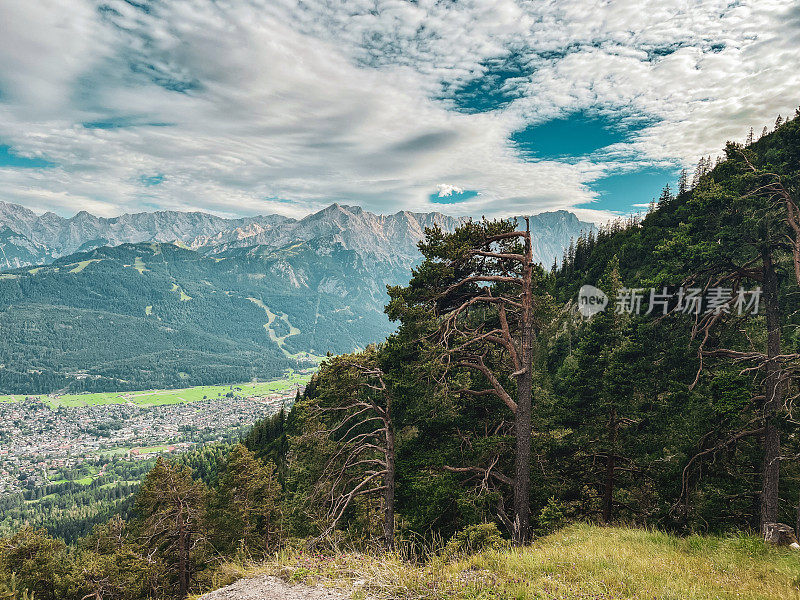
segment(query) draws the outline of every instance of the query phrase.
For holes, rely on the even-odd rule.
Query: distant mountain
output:
[[[464,220],[436,213],[401,212],[385,216],[337,204],[299,220],[274,215],[240,219],[224,219],[202,213],[157,212],[103,219],[83,212],[68,220],[49,213],[39,216],[20,206],[0,203],[0,260],[5,269],[0,276],[0,393],[40,393],[58,390],[117,390],[233,382],[278,375],[286,369],[307,366],[328,352],[343,353],[383,339],[394,329],[383,312],[387,285],[405,284],[421,258],[416,246],[426,227],[437,225],[451,231]],[[565,210],[531,217],[536,257],[549,267],[571,239],[590,227]]]
[[[0,202],[0,227],[16,234],[13,241],[0,237],[0,269],[48,263],[58,258],[104,246],[146,242],[174,243],[205,254],[216,254],[235,248],[258,246],[276,250],[293,241],[324,240],[355,252],[368,263],[383,262],[406,268],[419,259],[416,243],[423,237],[424,228],[437,224],[447,231],[452,230],[465,220],[438,213],[417,213],[403,211],[390,215],[375,215],[358,207],[335,204],[298,220],[278,215],[267,215],[234,219],[227,219],[200,212],[163,211],[127,214],[112,218],[100,218],[83,211],[68,219],[49,212],[39,216],[22,206]],[[549,267],[571,239],[592,227],[565,210],[532,216],[536,258]]]
[[[209,238],[221,232],[256,226],[268,230],[294,220],[278,215],[259,216],[240,219],[227,219],[200,212],[163,211],[126,214],[112,218],[102,218],[83,211],[68,219],[49,212],[39,216],[28,209],[19,205],[0,202],[0,227],[6,227],[26,238],[31,242],[46,247],[52,259],[101,246],[114,246],[126,243],[151,242],[191,242],[204,236]],[[6,266],[18,266],[11,262],[6,262]]]

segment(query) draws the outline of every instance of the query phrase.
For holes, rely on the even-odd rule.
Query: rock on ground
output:
[[[278,578],[269,576],[262,576],[253,578],[243,579],[229,586],[201,596],[198,600],[349,600],[349,596],[341,592],[320,586],[310,586],[302,584],[289,584]]]
[[[788,546],[794,549],[800,549],[794,529],[788,525],[781,523],[767,523],[763,525],[764,537],[764,541],[771,544],[779,546]]]

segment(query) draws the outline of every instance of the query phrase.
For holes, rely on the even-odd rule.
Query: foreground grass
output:
[[[401,599],[476,599],[553,600],[626,599],[647,600],[800,599],[800,551],[770,548],[753,537],[699,537],[678,538],[664,533],[624,528],[603,528],[587,525],[575,525],[540,540],[524,550],[489,551],[471,556],[452,559],[435,558],[423,565],[411,564],[394,555],[377,557],[356,553],[343,553],[332,556],[285,552],[266,564],[245,568],[228,565],[220,574],[221,579],[260,574],[274,574],[292,581],[337,587],[349,591],[354,598]]]

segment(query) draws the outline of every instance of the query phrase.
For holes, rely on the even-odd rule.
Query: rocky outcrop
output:
[[[320,586],[310,586],[302,584],[289,584],[278,578],[269,576],[262,576],[253,578],[243,579],[229,586],[201,596],[197,600],[344,600],[349,599],[350,595],[337,590]]]

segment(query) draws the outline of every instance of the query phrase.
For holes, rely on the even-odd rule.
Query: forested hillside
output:
[[[718,165],[703,158],[691,183],[685,175],[644,218],[614,223],[575,242],[560,265],[549,272],[533,260],[533,240],[525,222],[472,220],[452,232],[430,227],[419,247],[424,258],[406,285],[391,286],[387,314],[399,327],[385,342],[354,353],[328,357],[290,411],[258,423],[242,443],[225,452],[196,452],[177,462],[160,460],[145,479],[129,520],[113,519],[69,551],[44,533],[26,529],[0,543],[0,568],[41,599],[98,597],[131,599],[179,597],[214,586],[225,577],[220,562],[232,557],[260,559],[280,548],[301,543],[321,551],[338,544],[402,549],[421,559],[442,539],[450,539],[442,554],[467,552],[487,543],[524,545],[573,521],[662,528],[677,535],[761,531],[772,522],[796,523],[800,510],[800,447],[793,414],[800,374],[800,118],[793,119],[746,147],[730,143]],[[145,298],[155,318],[177,319],[158,295],[205,298],[201,283],[185,287],[165,255],[182,251],[160,247],[142,261],[160,282],[158,289],[120,303],[140,312]],[[592,298],[608,298],[607,309],[585,317],[578,289],[595,285]],[[131,275],[149,277],[136,268],[140,247],[123,248]],[[758,539],[742,538],[750,556],[770,556]],[[195,266],[209,282],[226,261]],[[241,284],[248,271],[237,270],[222,281]],[[36,287],[36,278],[18,276],[11,285]],[[84,269],[120,268],[102,259]],[[523,589],[515,597],[536,597]]]
[[[322,244],[297,242],[274,252],[260,248],[231,250],[211,258],[168,244],[141,244],[102,248],[64,258],[50,265],[7,272],[0,276],[0,308],[4,331],[0,344],[0,389],[4,393],[41,393],[59,390],[92,391],[141,389],[243,381],[280,376],[285,369],[314,362],[314,355],[353,350],[385,336],[392,328],[380,310],[385,284],[398,281],[394,270],[367,269],[356,253]]]

